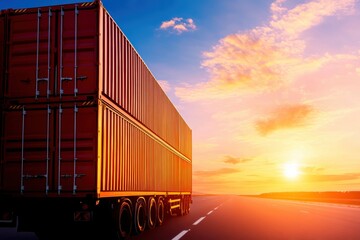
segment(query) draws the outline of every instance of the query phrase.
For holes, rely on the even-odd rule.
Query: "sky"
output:
[[[256,0],[172,0],[155,0],[151,1],[131,0],[112,1],[104,0],[103,4],[128,38],[192,130],[193,138],[193,193],[243,194],[258,194],[266,192],[293,191],[345,191],[360,190],[360,0]],[[76,1],[42,1],[0,0],[0,9],[21,8],[72,3]]]

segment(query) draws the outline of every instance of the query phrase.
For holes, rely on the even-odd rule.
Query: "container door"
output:
[[[26,195],[42,195],[76,194],[88,191],[96,192],[97,140],[97,108],[94,101],[85,101],[87,102],[69,103],[60,105],[54,104],[39,104],[11,105],[5,112],[4,146],[3,165],[3,189],[9,191]]]
[[[92,191],[96,190],[96,164],[97,158],[96,154],[97,136],[97,121],[96,102],[93,100],[97,94],[97,77],[98,62],[97,58],[98,40],[97,30],[98,14],[98,8],[92,3],[87,4],[79,4],[61,6],[58,10],[57,19],[57,34],[58,54],[56,60],[57,64],[58,74],[55,85],[58,86],[56,94],[59,103],[56,107],[56,159],[56,169],[57,173],[56,182],[56,187],[58,194],[66,192],[75,194],[79,191]],[[85,96],[87,101],[79,101],[84,98]]]
[[[98,29],[97,24],[98,20],[97,13],[97,8],[83,8],[77,5],[71,5],[73,6],[61,7],[58,16],[58,30],[57,34],[59,54],[57,59],[59,76],[56,83],[59,87],[57,95],[63,97],[67,96],[74,97],[81,95],[97,94],[97,69],[98,65],[97,54],[98,43],[97,36]]]
[[[10,98],[27,98],[31,101],[38,98],[48,98],[53,91],[55,70],[53,61],[55,48],[55,23],[54,13],[51,8],[40,8],[23,11],[16,11],[10,14],[8,24],[9,29],[8,60],[8,83],[7,96]]]
[[[4,190],[11,191],[22,194],[26,192],[39,192],[47,194],[51,185],[51,170],[52,164],[51,159],[53,142],[52,137],[54,134],[53,130],[52,111],[49,106],[45,106],[38,108],[29,108],[26,106],[12,105],[5,113],[4,146],[3,166],[4,168],[4,178],[3,184]]]
[[[7,51],[1,52],[0,60],[7,64],[6,66],[1,62],[1,86],[5,86],[4,76],[7,76],[4,106],[4,129],[1,176],[6,190],[26,194],[76,194],[88,191],[96,192],[97,142],[97,103],[95,99],[97,95],[97,74],[98,62],[97,58],[98,42],[98,4],[94,3],[89,3],[16,10],[10,12],[0,19],[0,38],[5,36],[7,41],[0,39],[0,46]],[[3,61],[2,57],[6,57],[7,61]]]
[[[97,58],[98,40],[98,9],[95,3],[87,5],[82,5],[73,4],[61,6],[45,7],[20,10],[15,10],[7,15],[8,19],[6,26],[10,29],[7,37],[8,45],[8,83],[7,96],[10,98],[26,98],[30,101],[37,99],[48,98],[52,96],[77,96],[80,94],[96,94],[97,90],[97,70],[98,62]],[[6,17],[2,17],[0,21],[4,22]]]
[[[74,194],[85,191],[96,191],[96,181],[97,157],[96,153],[97,149],[97,108],[92,100],[88,102],[61,104],[58,106],[56,120],[56,139],[54,139],[56,147],[55,151],[56,187],[57,194],[70,193]]]

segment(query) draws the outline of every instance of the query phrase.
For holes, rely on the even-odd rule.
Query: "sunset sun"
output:
[[[287,163],[284,165],[283,172],[284,176],[289,179],[296,179],[299,175],[300,174],[299,167],[297,163]]]

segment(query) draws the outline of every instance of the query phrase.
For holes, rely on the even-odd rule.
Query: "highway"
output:
[[[130,238],[132,240],[199,240],[197,239],[216,240],[222,239],[231,240],[262,240],[266,239],[277,240],[359,240],[360,238],[360,207],[335,204],[319,203],[309,203],[296,201],[265,199],[252,197],[232,196],[194,196],[189,215],[178,217],[170,217],[166,219],[163,225],[152,230],[147,230],[141,234]],[[0,229],[0,240],[37,240],[33,233],[17,233],[12,229]]]

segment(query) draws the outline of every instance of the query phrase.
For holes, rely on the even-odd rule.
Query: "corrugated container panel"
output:
[[[120,103],[119,101],[120,106],[125,106],[125,99],[126,97],[125,92],[126,94],[125,81],[126,72],[125,59],[126,54],[125,44],[125,40],[126,40],[122,32],[120,32],[121,41],[120,43],[120,47],[121,55],[119,67],[121,72],[120,79],[119,81],[121,86],[119,94],[120,94],[121,99]]]
[[[103,62],[103,76],[104,86],[102,90],[105,95],[119,104],[119,106],[125,110],[142,123],[175,148],[180,150],[178,118],[182,118],[181,117],[169,99],[163,91],[136,51],[105,9],[102,8],[103,24],[100,28],[101,35],[104,48],[103,55],[99,57]],[[122,72],[119,75],[115,72]],[[119,51],[115,50],[119,46]],[[117,87],[118,83],[121,86]],[[116,37],[119,36],[120,40]],[[116,59],[119,59],[119,63]]]
[[[104,149],[102,155],[102,191],[189,191],[190,187],[188,183],[183,184],[180,180],[187,177],[188,170],[179,169],[183,166],[191,168],[191,164],[187,166],[181,162],[187,162],[182,159],[167,147],[155,140],[149,135],[138,127],[135,123],[128,120],[115,110],[104,104],[102,107],[103,124],[102,149]],[[122,123],[115,126],[117,122]]]

